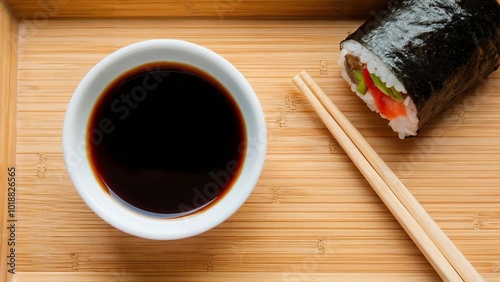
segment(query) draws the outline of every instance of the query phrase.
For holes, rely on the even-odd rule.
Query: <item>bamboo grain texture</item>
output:
[[[434,270],[355,167],[290,80],[299,71],[306,70],[318,83],[399,177],[437,223],[487,281],[500,281],[500,112],[500,73],[496,72],[488,78],[467,98],[429,122],[417,138],[399,140],[386,123],[373,113],[351,92],[341,77],[337,63],[339,41],[361,24],[361,20],[331,19],[308,20],[224,19],[219,18],[190,20],[185,18],[157,19],[98,19],[64,18],[72,12],[38,26],[22,17],[12,1],[7,1],[19,17],[19,42],[17,91],[2,89],[2,110],[7,94],[17,102],[15,157],[19,190],[18,205],[19,228],[17,232],[18,253],[16,281],[371,281],[441,281]],[[214,229],[193,238],[167,242],[151,241],[133,237],[116,230],[97,217],[80,199],[69,178],[63,163],[61,137],[64,114],[74,89],[89,69],[107,54],[130,43],[153,38],[173,38],[191,41],[216,51],[235,65],[250,82],[262,104],[269,132],[268,154],[261,178],[247,202],[234,216]],[[27,17],[31,1],[24,0],[24,12]],[[2,69],[6,68],[6,55],[2,52]]]
[[[17,64],[18,60],[17,51],[18,47],[17,37],[18,23],[8,6],[0,1],[0,55],[1,59],[0,68],[0,120],[2,123],[0,129],[0,172],[0,192],[0,207],[2,207],[0,214],[0,230],[1,238],[0,255],[0,281],[6,281],[8,276],[7,265],[8,260],[6,255],[10,253],[11,246],[7,243],[10,238],[9,221],[7,210],[10,202],[8,193],[13,191],[8,189],[9,177],[8,172],[10,168],[15,167],[16,151],[16,106]]]

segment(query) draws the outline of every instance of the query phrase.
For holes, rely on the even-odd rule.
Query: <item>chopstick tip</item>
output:
[[[297,75],[292,78],[292,82],[296,85],[296,87],[300,89],[305,86],[305,84],[300,76],[301,75]]]

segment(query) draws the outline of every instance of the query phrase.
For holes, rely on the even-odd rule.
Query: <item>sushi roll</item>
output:
[[[384,9],[377,13],[341,42],[339,64],[342,68],[342,76],[349,84],[352,90],[366,103],[369,108],[389,120],[389,124],[401,139],[417,135],[420,128],[434,116],[443,111],[474,88],[500,65],[500,4],[495,0],[391,0]]]

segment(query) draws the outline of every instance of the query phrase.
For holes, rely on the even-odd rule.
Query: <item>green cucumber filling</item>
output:
[[[403,99],[403,95],[394,88],[395,87],[387,88],[387,87],[380,79],[380,78],[375,75],[370,73],[370,76],[374,83],[376,87],[380,89],[383,93],[393,98],[394,99],[402,100]]]
[[[357,92],[363,95],[367,93],[367,87],[362,74],[363,69],[367,66],[359,61],[359,58],[348,54],[346,57],[346,69],[350,78],[352,82],[356,84]],[[390,97],[397,100],[403,100],[403,94],[398,91],[393,87],[388,88],[380,79],[379,77],[375,75],[370,73],[370,76],[374,83],[377,88],[381,90],[381,92]]]
[[[363,77],[363,75],[360,71],[356,70],[353,70],[353,74],[355,79],[355,82],[357,90],[358,93],[365,94],[367,90],[367,87]]]

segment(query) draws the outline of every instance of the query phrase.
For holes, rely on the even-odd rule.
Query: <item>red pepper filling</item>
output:
[[[363,72],[363,77],[366,85],[373,97],[376,105],[380,113],[390,120],[397,118],[399,116],[406,116],[407,114],[406,109],[402,101],[398,101],[384,94],[374,83],[370,76],[370,74],[367,68],[364,68],[362,72]]]

